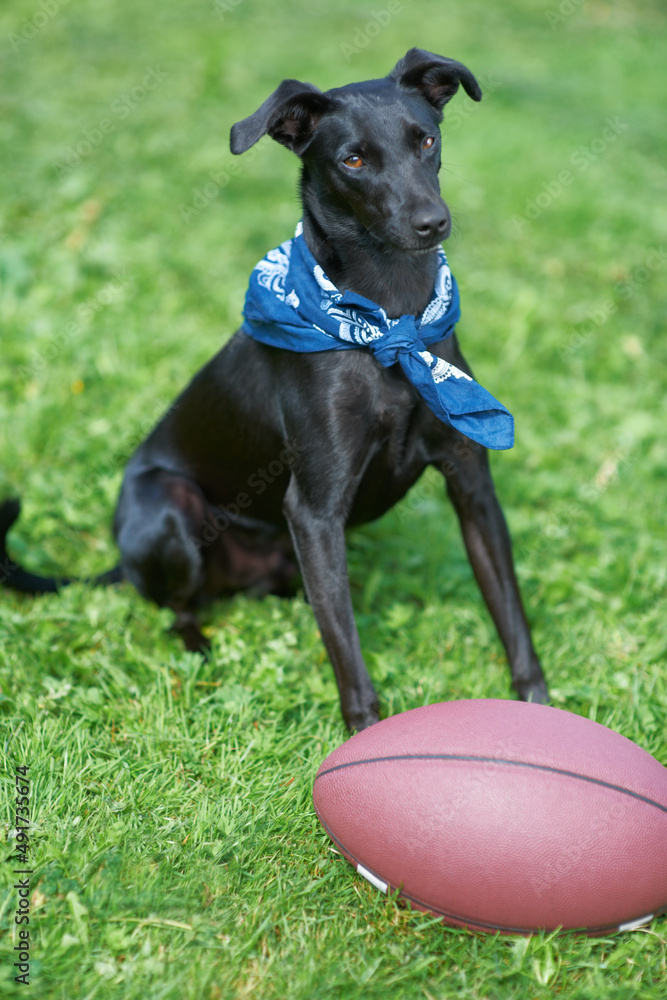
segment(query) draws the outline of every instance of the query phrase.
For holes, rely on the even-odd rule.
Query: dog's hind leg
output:
[[[174,629],[181,635],[188,650],[205,652],[210,644],[200,631],[192,609],[198,602],[205,579],[204,561],[196,541],[200,535],[208,507],[197,483],[157,467],[135,471],[131,469],[125,478],[114,522],[114,531],[121,554],[124,575],[142,595],[162,607],[170,607],[176,614]]]
[[[176,611],[174,623],[171,630],[179,635],[186,650],[200,653],[207,658],[211,650],[211,642],[202,632],[196,615],[190,611]]]

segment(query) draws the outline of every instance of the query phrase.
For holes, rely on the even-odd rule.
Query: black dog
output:
[[[547,689],[531,639],[515,578],[508,530],[494,491],[485,449],[436,418],[397,364],[384,368],[367,349],[302,353],[267,346],[239,331],[194,379],[128,463],[113,528],[122,556],[121,567],[96,581],[130,580],[144,596],[173,610],[187,649],[206,648],[194,611],[208,600],[243,589],[284,594],[293,591],[298,566],[336,675],[344,719],[351,729],[361,730],[379,719],[377,698],[363,660],[349,591],[345,543],[345,527],[377,519],[402,498],[429,464],[441,469],[459,520],[472,567],[508,655],[514,686],[522,700],[547,701]],[[450,214],[439,192],[441,110],[461,85],[475,101],[482,95],[474,76],[461,63],[412,48],[387,77],[323,92],[311,85],[287,79],[252,116],[232,127],[231,152],[240,155],[267,133],[302,158],[303,233],[309,250],[336,288],[355,292],[383,307],[388,317],[421,314],[433,294],[440,242],[450,234]],[[35,594],[63,584],[14,567],[5,584]],[[431,353],[469,372],[454,335],[430,348]],[[0,545],[19,508],[11,500],[0,509]]]

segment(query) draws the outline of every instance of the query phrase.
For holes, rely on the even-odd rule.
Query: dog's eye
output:
[[[427,150],[432,148],[435,144],[435,138],[431,136],[427,136],[429,137],[424,138],[422,142],[422,149]]]
[[[343,161],[345,165],[354,169],[357,169],[364,165],[364,162],[361,157],[355,154],[352,154]]]

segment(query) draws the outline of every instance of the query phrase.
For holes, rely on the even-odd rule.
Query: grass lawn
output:
[[[667,763],[667,419],[665,314],[667,138],[663,97],[667,15],[657,0],[473,0],[378,3],[235,0],[165,3],[154,0],[6,0],[0,11],[0,497],[21,494],[25,511],[11,538],[12,555],[38,572],[98,573],[116,562],[109,524],[125,460],[186,380],[238,326],[248,273],[265,251],[291,235],[298,217],[296,158],[267,139],[242,160],[228,153],[229,126],[253,111],[285,76],[328,87],[387,73],[412,44],[458,58],[478,73],[487,97],[479,106],[460,93],[446,111],[443,191],[456,221],[447,251],[462,291],[461,343],[479,378],[516,415],[517,445],[492,459],[496,482],[514,538],[518,575],[555,704],[612,726]],[[323,756],[345,739],[334,680],[310,610],[304,599],[220,602],[207,616],[215,656],[205,665],[167,633],[171,617],[144,602],[128,585],[101,592],[76,584],[60,595],[31,600],[0,591],[0,720],[3,766],[0,994],[69,1000],[221,1000],[226,998],[484,1000],[564,998],[651,1000],[667,997],[666,919],[626,936],[595,940],[549,935],[505,939],[449,929],[380,895],[333,852],[311,806],[312,779]],[[438,700],[511,696],[506,660],[467,563],[452,511],[434,472],[382,521],[349,535],[350,572],[360,639],[386,715]],[[13,777],[19,765],[30,765],[32,805],[31,986],[14,984]]]

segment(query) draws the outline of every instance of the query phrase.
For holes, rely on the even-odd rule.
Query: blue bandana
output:
[[[433,297],[419,318],[406,314],[397,319],[389,319],[383,309],[366,298],[348,291],[341,293],[327,277],[308,249],[300,222],[293,239],[270,251],[253,269],[245,301],[243,330],[255,339],[271,346],[304,353],[368,347],[383,368],[400,363],[406,376],[439,419],[488,448],[507,449],[513,447],[513,417],[491,394],[460,369],[430,353],[425,347],[449,337],[460,317],[459,293],[443,249],[439,248],[439,266]]]

